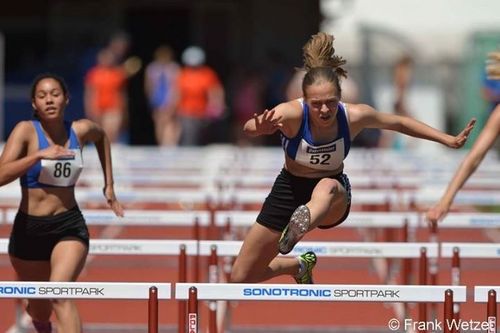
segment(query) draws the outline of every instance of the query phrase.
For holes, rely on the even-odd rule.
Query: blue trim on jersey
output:
[[[281,132],[281,140],[282,146],[286,153],[291,159],[295,160],[299,145],[302,139],[314,146],[325,145],[333,142],[343,137],[344,139],[344,158],[348,155],[351,144],[349,126],[345,109],[343,105],[339,103],[336,118],[338,126],[338,136],[329,142],[319,143],[314,142],[310,128],[309,115],[309,110],[308,105],[304,102],[302,102],[303,106],[303,116],[300,128],[296,136],[292,138],[288,138]]]
[[[20,186],[30,188],[55,187],[59,187],[56,186],[39,183],[38,180],[41,170],[41,160],[40,160],[30,168],[24,175],[20,177]],[[49,147],[48,141],[42,129],[40,122],[37,120],[33,120],[32,123],[36,131],[38,139],[38,151]],[[80,147],[76,134],[71,126],[71,122],[64,122],[65,130],[69,137],[69,149],[80,149]]]

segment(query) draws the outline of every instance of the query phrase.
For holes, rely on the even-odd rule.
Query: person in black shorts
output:
[[[340,225],[348,216],[351,200],[351,190],[348,178],[344,172],[344,160],[349,152],[351,141],[365,128],[389,129],[408,135],[437,142],[452,148],[462,148],[476,120],[472,119],[458,136],[449,135],[409,117],[380,112],[367,105],[343,103],[340,79],[347,76],[342,66],[347,62],[336,54],[333,45],[333,36],[323,32],[312,36],[303,49],[305,75],[302,82],[303,98],[280,104],[271,110],[266,110],[260,115],[255,114],[244,126],[244,132],[250,136],[270,135],[279,130],[285,155],[285,163],[261,209],[255,223],[247,233],[240,252],[235,261],[231,276],[231,282],[260,282],[279,275],[288,274],[294,276],[297,283],[313,283],[312,270],[317,261],[314,252],[307,252],[296,258],[279,257],[277,253],[288,254],[300,239],[309,231],[315,228],[329,228]]]
[[[9,244],[9,257],[20,281],[76,281],[85,264],[89,245],[89,235],[85,221],[75,199],[75,184],[83,168],[82,149],[86,143],[95,143],[104,175],[104,184],[103,192],[108,204],[117,216],[123,216],[123,209],[115,195],[113,179],[110,142],[102,129],[93,122],[85,119],[71,122],[64,121],[64,111],[69,101],[68,91],[63,79],[53,74],[43,74],[34,79],[31,94],[31,100],[34,111],[34,120],[22,121],[17,124],[9,136],[0,158],[0,187],[19,178],[21,186],[21,200],[11,233]],[[36,331],[40,333],[53,332],[50,319],[53,309],[58,320],[58,332],[71,333],[82,332],[80,319],[75,303],[69,300],[28,299],[27,312],[32,318]]]

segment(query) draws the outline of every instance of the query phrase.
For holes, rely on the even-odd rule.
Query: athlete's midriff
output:
[[[339,174],[343,172],[343,162],[340,167],[335,170],[320,170],[309,168],[300,164],[299,164],[290,158],[285,154],[285,169],[295,176],[303,177],[308,178],[321,178]]]
[[[47,187],[45,188],[34,188],[32,189],[22,188],[22,197],[19,209],[22,212],[34,216],[50,216],[67,211],[77,205],[74,193],[74,187],[60,188],[53,188]]]

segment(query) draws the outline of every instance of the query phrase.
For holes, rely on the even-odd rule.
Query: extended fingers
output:
[[[467,125],[465,129],[466,132],[467,130],[467,133],[470,133],[474,127],[476,122],[476,119],[474,118],[472,118]]]

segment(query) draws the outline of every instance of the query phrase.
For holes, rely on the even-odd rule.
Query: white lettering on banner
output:
[[[102,244],[90,244],[90,252],[122,252],[126,253],[133,252],[141,252],[142,247],[138,245],[114,244],[110,245]]]
[[[399,294],[400,290],[388,290],[366,289],[335,289],[332,296],[340,298],[342,297],[359,298],[357,297],[370,298],[374,297],[381,298],[400,298]]]
[[[62,295],[75,296],[79,295],[84,296],[105,296],[104,292],[104,288],[92,288],[70,287],[39,287],[38,294],[43,295],[58,295],[56,296]]]

